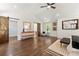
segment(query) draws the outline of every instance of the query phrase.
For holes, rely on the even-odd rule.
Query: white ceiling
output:
[[[41,5],[46,5],[46,3],[10,3],[6,4],[0,4],[0,15],[3,15],[13,17],[19,18],[23,20],[33,20],[37,21],[35,20],[39,21],[42,20],[40,21],[44,21],[48,20],[46,21],[50,20],[54,21],[58,19],[59,18],[70,16],[71,14],[76,13],[78,14],[79,4],[77,3],[57,3],[53,6],[56,6],[56,9],[55,10],[50,8],[51,9],[44,8],[40,8]]]
[[[22,19],[35,20],[43,20],[45,18],[50,19],[52,19],[53,15],[53,11],[55,10],[51,9],[53,10],[45,8],[40,8],[41,5],[47,5],[44,3],[15,3],[9,4],[11,3],[7,4],[0,4],[0,15],[4,15],[7,16],[19,18],[21,17]],[[45,19],[45,20],[46,20],[47,19]]]

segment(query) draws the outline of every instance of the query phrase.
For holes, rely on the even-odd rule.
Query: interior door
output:
[[[37,23],[37,28],[38,36],[42,35],[41,34],[41,24],[39,23]]]
[[[34,23],[34,31],[38,33],[37,34],[39,37],[41,34],[41,24],[39,23]]]

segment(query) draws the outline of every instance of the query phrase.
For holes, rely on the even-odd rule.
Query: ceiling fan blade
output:
[[[47,5],[50,5],[50,3],[47,3]]]
[[[51,5],[54,5],[56,3],[51,3]]]
[[[51,8],[55,9],[57,7],[51,6]]]
[[[47,3],[47,5],[54,5],[56,3]]]
[[[40,8],[43,8],[48,6],[40,6]]]

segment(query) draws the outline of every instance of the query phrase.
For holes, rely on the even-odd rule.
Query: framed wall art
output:
[[[71,30],[78,29],[78,19],[71,19],[73,20],[68,20],[62,21],[62,29],[65,30]]]
[[[23,32],[25,32],[31,30],[31,23],[29,22],[23,22]]]
[[[57,29],[57,22],[53,22],[52,29],[53,27],[53,31],[56,31]]]

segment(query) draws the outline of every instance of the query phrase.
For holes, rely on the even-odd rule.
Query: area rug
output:
[[[57,56],[68,56],[69,52],[68,54],[67,47],[67,45],[63,45],[61,46],[60,40],[58,40],[56,41],[44,51],[50,54],[50,55]]]

